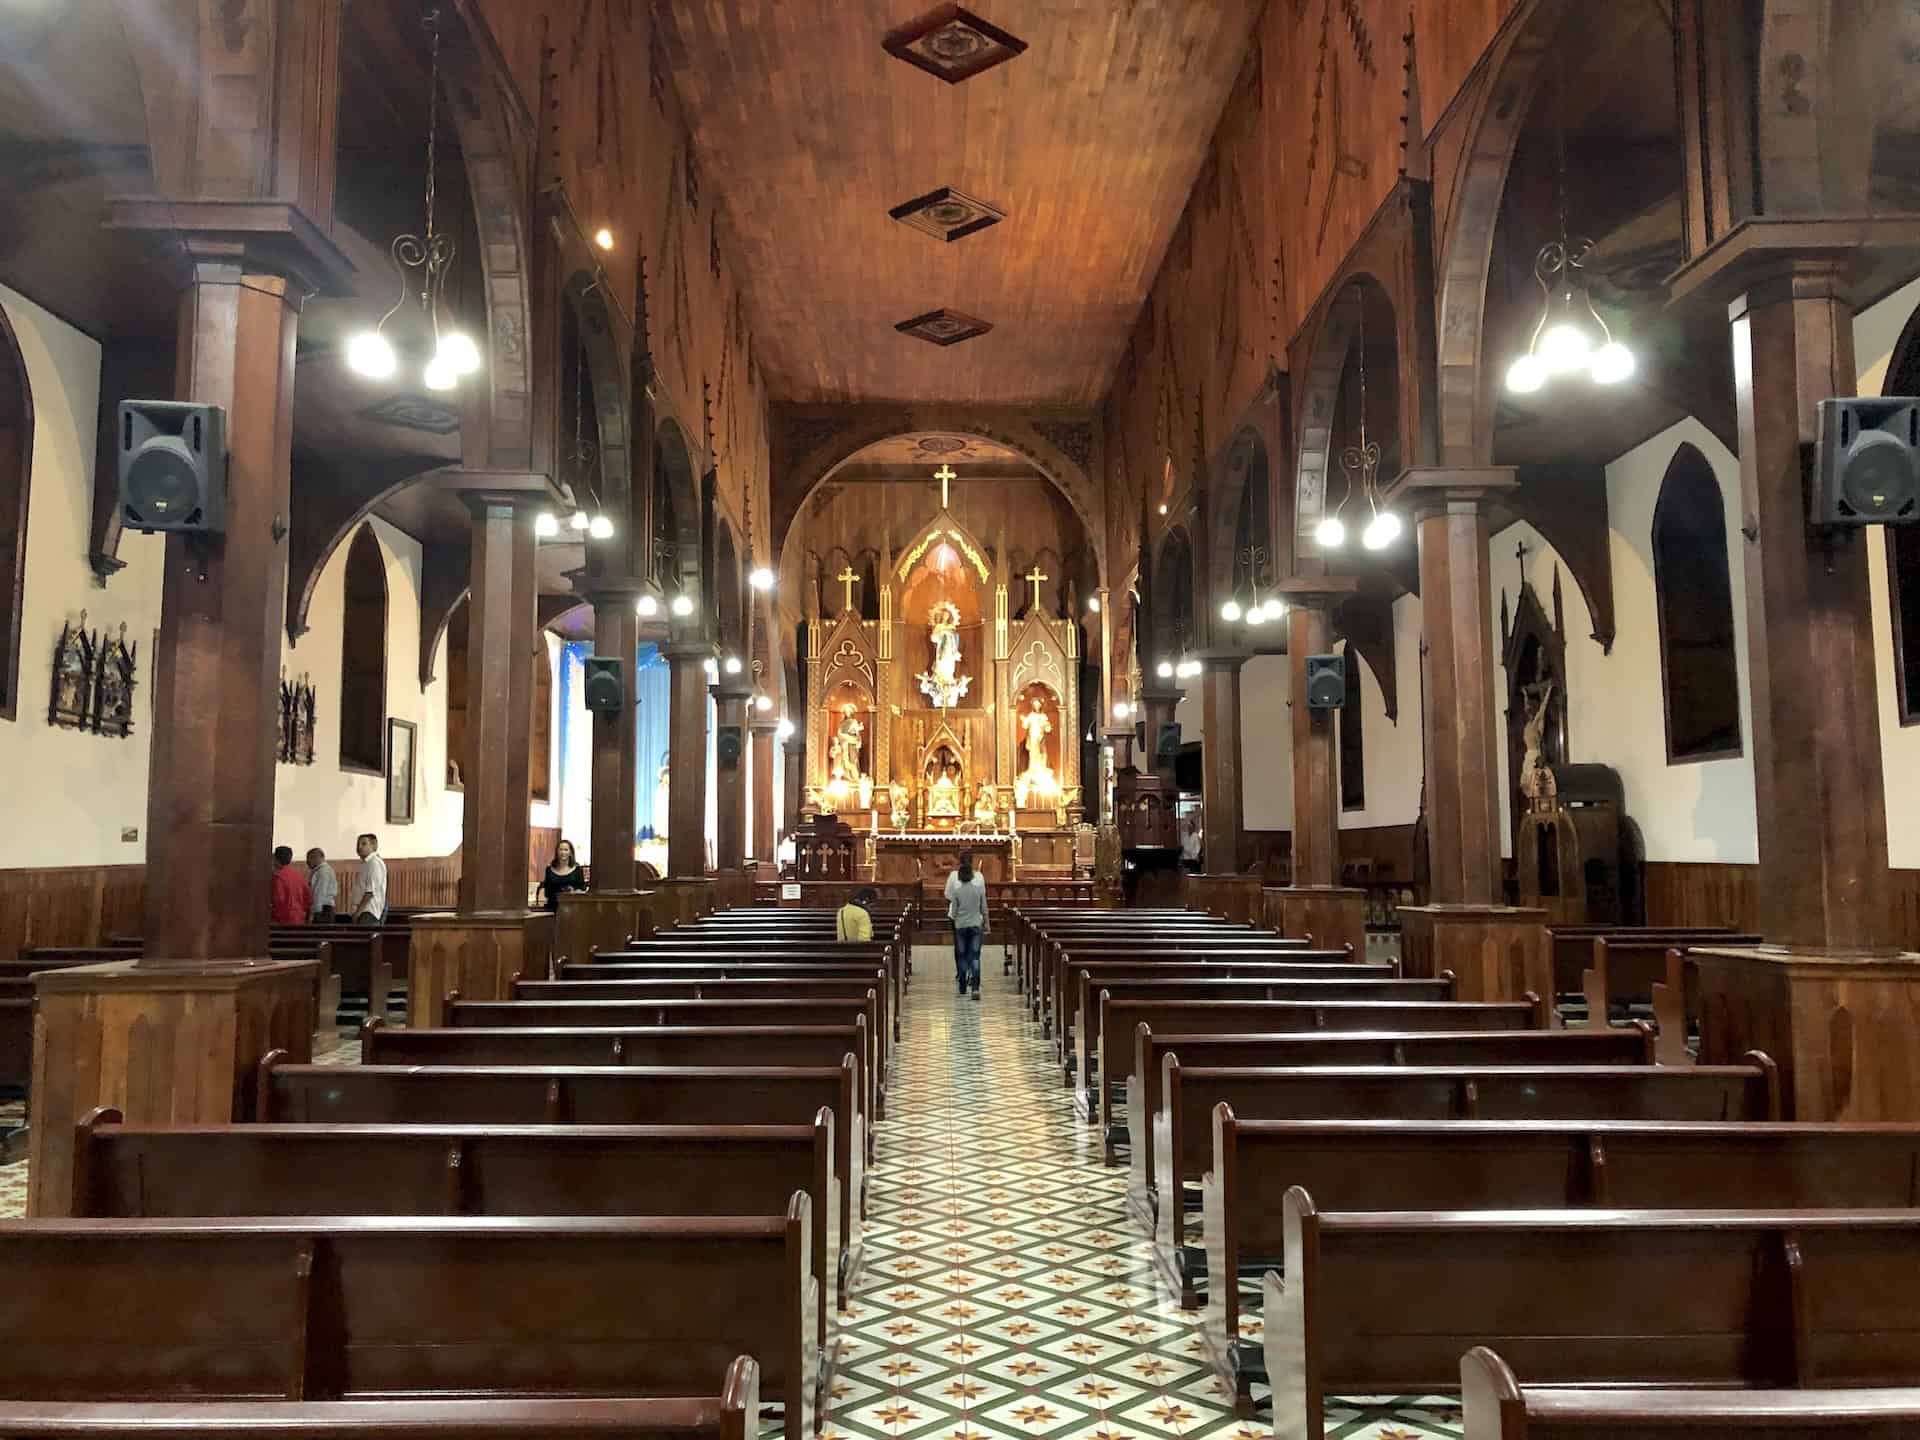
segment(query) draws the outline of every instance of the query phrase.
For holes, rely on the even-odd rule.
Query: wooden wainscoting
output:
[[[1644,866],[1647,923],[1651,925],[1727,925],[1759,934],[1758,866],[1718,863],[1646,862]],[[1908,949],[1920,949],[1920,870],[1896,869],[1890,872],[1890,939]]]
[[[1411,886],[1414,872],[1413,825],[1341,829],[1339,836],[1341,871],[1335,883],[1353,885],[1393,882]],[[1258,830],[1245,833],[1250,869],[1259,872],[1267,885],[1279,886],[1291,883],[1291,832],[1287,830]]]

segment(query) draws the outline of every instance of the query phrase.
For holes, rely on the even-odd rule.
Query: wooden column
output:
[[[756,719],[751,727],[751,746],[750,750],[752,795],[751,858],[763,864],[772,864],[775,855],[776,835],[774,817],[777,722]]]
[[[670,664],[669,801],[668,874],[677,880],[706,876],[705,844],[707,761],[707,706],[710,682],[706,666],[715,657],[712,645],[705,641],[673,642],[663,648]]]
[[[643,587],[601,581],[594,586],[595,654],[619,659],[622,666],[623,705],[619,711],[593,713],[591,850],[593,889],[603,891],[631,891],[635,884],[634,844],[639,779],[637,673],[639,619],[634,605]]]
[[[1500,663],[1494,649],[1486,508],[1489,498],[1515,489],[1518,479],[1511,467],[1411,469],[1398,480],[1388,502],[1410,506],[1416,521],[1427,661],[1424,717],[1427,757],[1427,812],[1432,904],[1401,909],[1404,971],[1411,977],[1455,971],[1460,998],[1478,1000],[1552,999],[1551,957],[1543,910],[1506,907],[1503,899],[1494,692]]]
[[[800,822],[803,803],[807,742],[804,732],[797,729],[782,742],[784,759],[783,780],[784,807],[780,839],[793,832]]]
[[[716,718],[720,737],[739,742],[730,764],[726,748],[723,744],[717,766],[716,836],[715,841],[716,871],[737,871],[745,865],[746,851],[747,742],[746,721],[751,692],[743,676],[725,676],[715,688]]]
[[[1215,654],[1202,657],[1204,864],[1209,875],[1238,874],[1243,867],[1245,850],[1241,785],[1241,670],[1246,658],[1243,654]]]
[[[1318,946],[1350,945],[1357,959],[1365,957],[1365,892],[1340,885],[1339,817],[1341,807],[1335,710],[1313,710],[1307,703],[1307,658],[1332,651],[1332,609],[1358,589],[1355,577],[1329,576],[1289,580],[1278,587],[1289,603],[1289,666],[1291,682],[1291,759],[1293,782],[1292,885],[1267,891],[1267,921],[1291,936],[1311,936]]]

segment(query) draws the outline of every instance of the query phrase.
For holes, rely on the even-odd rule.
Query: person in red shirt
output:
[[[292,864],[293,853],[290,847],[280,846],[273,852],[274,870],[272,881],[270,919],[276,925],[307,925],[311,907],[311,891],[305,875]]]

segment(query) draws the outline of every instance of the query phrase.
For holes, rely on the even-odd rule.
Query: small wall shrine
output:
[[[53,656],[48,724],[122,739],[133,734],[133,694],[137,684],[137,646],[129,642],[124,622],[115,633],[87,629],[87,613],[83,610],[76,621],[65,622]]]
[[[283,669],[280,682],[276,735],[276,756],[279,763],[311,766],[315,759],[316,693],[308,675],[303,673],[296,681],[289,682]]]

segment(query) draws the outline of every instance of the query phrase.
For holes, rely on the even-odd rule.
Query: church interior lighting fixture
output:
[[[649,589],[641,593],[636,599],[635,604],[636,614],[643,619],[651,619],[658,615],[660,608],[659,598]]]
[[[1115,702],[1113,709],[1113,715],[1116,720],[1124,721],[1131,715],[1131,708],[1127,701]]]
[[[757,713],[769,713],[773,708],[773,701],[771,697],[763,693],[756,696],[754,700],[754,707]]]
[[[1101,603],[1099,597],[1096,595],[1088,597],[1088,609],[1090,613],[1098,614],[1101,609]]]
[[[784,717],[779,722],[775,732],[782,741],[792,738],[795,732],[794,722],[789,718]]]
[[[724,670],[727,675],[736,675],[742,672],[742,663],[738,656],[728,655],[724,661]]]
[[[442,312],[447,309],[446,288],[457,248],[453,236],[436,228],[437,138],[440,39],[438,10],[428,10],[423,22],[429,34],[430,55],[423,233],[398,235],[389,247],[399,281],[399,297],[372,330],[359,333],[349,339],[346,354],[348,368],[369,381],[393,378],[399,368],[399,352],[385,333],[387,325],[409,303],[418,284],[418,298],[432,341],[432,353],[421,373],[421,383],[429,390],[443,392],[455,388],[462,379],[478,372],[483,364],[480,350],[470,335],[442,323]]]
[[[1156,675],[1162,679],[1170,679],[1175,677],[1175,666],[1173,662],[1166,660],[1161,660],[1156,668]]]
[[[1374,552],[1382,551],[1402,534],[1402,523],[1397,515],[1381,506],[1379,472],[1382,455],[1379,443],[1368,435],[1369,395],[1364,295],[1355,295],[1360,308],[1357,331],[1358,361],[1358,442],[1342,449],[1339,462],[1348,482],[1339,508],[1317,525],[1314,537],[1323,550],[1344,548],[1348,532],[1340,514],[1357,491],[1367,501],[1369,519],[1359,535],[1363,549]]]
[[[1269,553],[1263,545],[1250,545],[1241,549],[1236,556],[1237,567],[1246,571],[1249,597],[1244,605],[1240,599],[1238,589],[1223,602],[1219,611],[1221,619],[1228,623],[1259,627],[1284,617],[1286,610],[1285,602],[1277,595],[1269,593],[1262,597],[1262,588],[1271,586]],[[1200,668],[1198,661],[1189,661],[1193,667],[1192,673],[1197,674]]]
[[[1592,300],[1586,268],[1596,246],[1591,238],[1571,234],[1568,222],[1566,146],[1563,84],[1555,108],[1555,133],[1558,234],[1537,251],[1533,272],[1542,292],[1542,308],[1525,352],[1509,366],[1504,383],[1511,394],[1538,393],[1551,380],[1585,375],[1594,385],[1613,386],[1630,378],[1636,370],[1636,356],[1613,333]]]
[[[709,681],[716,681],[719,676],[719,664],[717,659],[709,657],[704,663],[704,669]]]
[[[596,230],[593,238],[596,246],[602,251],[611,252],[615,247],[615,237],[610,228],[603,226]]]
[[[759,592],[767,592],[774,589],[776,581],[775,573],[769,567],[761,566],[753,569],[748,577],[751,588]]]
[[[669,607],[673,616],[680,618],[685,618],[693,613],[694,605],[692,598],[684,593],[674,596]]]

